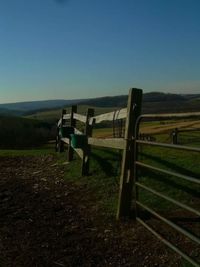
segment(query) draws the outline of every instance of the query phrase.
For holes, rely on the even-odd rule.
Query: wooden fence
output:
[[[138,149],[139,145],[143,145],[152,146],[197,152],[200,152],[200,148],[196,147],[191,147],[174,144],[170,144],[158,142],[151,140],[145,141],[140,138],[139,130],[142,119],[151,119],[156,120],[161,119],[174,119],[200,117],[200,112],[171,114],[151,114],[141,115],[142,99],[142,90],[134,88],[130,90],[128,100],[127,107],[123,109],[100,115],[94,117],[94,109],[88,109],[86,116],[77,113],[77,106],[72,106],[70,114],[66,114],[66,110],[63,110],[61,118],[58,123],[57,145],[59,152],[63,151],[64,144],[68,145],[67,158],[70,162],[73,158],[73,153],[76,152],[82,160],[82,175],[87,175],[89,172],[89,163],[91,151],[91,146],[104,147],[108,148],[119,149],[123,151],[122,165],[121,170],[118,207],[117,214],[117,218],[133,215],[137,221],[143,225],[163,242],[173,250],[175,251],[188,261],[194,266],[199,266],[199,264],[171,243],[164,238],[157,232],[150,227],[138,214],[139,209],[144,209],[157,218],[196,243],[200,244],[200,238],[188,232],[184,229],[160,215],[139,201],[138,197],[139,189],[143,189],[184,209],[200,216],[200,212],[192,208],[185,204],[178,201],[142,184],[139,180],[139,174],[138,169],[143,168],[160,173],[174,176],[193,183],[200,184],[200,180],[194,177],[190,177],[182,174],[148,165],[138,160]],[[119,120],[122,119],[126,119],[124,138],[108,138],[102,139],[92,137],[92,132],[94,125],[106,121],[112,121]],[[71,138],[59,136],[59,130],[66,125],[66,121],[70,122],[68,127],[72,130],[74,134],[82,135],[86,135],[86,145],[81,148],[74,148],[71,144]],[[84,123],[84,132],[80,132],[76,127],[77,120]],[[134,203],[134,211],[131,208]]]
[[[73,153],[76,152],[82,160],[82,175],[87,175],[89,172],[89,165],[91,150],[91,146],[110,148],[123,150],[123,154],[122,163],[120,183],[118,212],[117,213],[117,219],[123,216],[127,216],[130,214],[132,199],[132,191],[134,179],[134,165],[130,163],[134,161],[134,138],[137,133],[135,130],[136,121],[141,114],[142,98],[142,90],[140,89],[132,88],[129,93],[127,107],[119,110],[95,116],[94,115],[94,109],[88,109],[86,116],[77,113],[77,106],[72,106],[70,114],[66,114],[65,110],[62,111],[62,116],[57,125],[58,126],[57,137],[57,147],[60,152],[63,152],[64,144],[68,145],[67,161],[71,161],[73,158]],[[107,121],[111,121],[111,122],[122,119],[126,119],[124,138],[106,138],[104,139],[92,137],[92,132],[94,125]],[[74,134],[86,135],[87,141],[87,145],[83,148],[73,148],[71,144],[71,139],[68,137],[63,137],[59,135],[59,129],[65,126],[67,121],[69,121],[68,127],[74,128]],[[84,123],[84,132],[80,132],[76,127],[77,121]]]

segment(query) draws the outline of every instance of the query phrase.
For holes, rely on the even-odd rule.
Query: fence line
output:
[[[145,190],[178,206],[199,216],[200,212],[193,208],[179,201],[167,196],[140,182],[139,168],[145,168],[157,172],[169,175],[195,183],[200,184],[200,179],[184,175],[180,173],[162,169],[157,167],[146,164],[138,160],[138,152],[139,146],[153,146],[171,149],[184,150],[190,152],[200,152],[200,148],[196,147],[192,147],[175,144],[170,144],[159,142],[141,140],[139,132],[141,121],[144,119],[158,120],[156,119],[176,119],[200,117],[200,112],[167,114],[147,114],[141,115],[142,99],[142,90],[134,88],[130,90],[128,100],[127,108],[120,109],[112,112],[94,116],[94,109],[88,109],[87,115],[77,114],[77,106],[72,106],[70,114],[66,114],[65,110],[62,111],[62,116],[57,125],[57,143],[58,149],[61,153],[64,148],[64,144],[68,144],[68,152],[67,157],[68,161],[72,161],[74,151],[78,154],[82,161],[82,175],[88,175],[89,171],[89,164],[91,152],[91,146],[103,147],[123,150],[123,154],[120,180],[119,195],[117,214],[117,219],[126,216],[134,215],[134,218],[169,247],[188,261],[195,267],[200,265],[174,245],[161,236],[158,232],[150,227],[139,215],[139,211],[141,208],[147,211],[159,219],[195,242],[199,243],[199,238],[162,216],[146,205],[139,201],[139,193],[140,189]],[[107,121],[116,121],[116,120],[126,119],[125,132],[124,138],[96,138],[92,137],[92,133],[94,125]],[[84,133],[76,128],[76,120],[85,124]],[[72,138],[82,137],[81,144],[74,146]],[[66,136],[62,136],[60,129],[68,131]],[[65,122],[70,119],[69,127]],[[132,212],[134,207],[133,215]]]

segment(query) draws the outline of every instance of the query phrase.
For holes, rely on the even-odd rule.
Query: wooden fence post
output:
[[[178,144],[178,130],[176,127],[172,132],[172,144]]]
[[[64,143],[59,136],[59,142],[58,140],[59,144],[59,150],[60,154],[62,152],[64,152]],[[66,110],[64,109],[62,110],[61,119],[61,123],[60,127],[62,128],[65,122],[64,118],[62,117],[66,114]],[[58,133],[59,135],[59,130]]]
[[[73,117],[73,113],[76,113],[77,111],[77,105],[73,105],[71,108],[71,114],[70,123],[70,127],[74,127],[75,129],[76,125],[76,121]],[[74,151],[72,147],[71,146],[71,142],[69,141],[68,149],[67,154],[67,161],[69,162],[73,160]]]
[[[89,145],[86,146],[88,147],[83,148],[83,152],[82,167],[82,176],[90,174],[89,173],[89,160],[91,152],[91,146]],[[87,137],[87,138],[92,136],[92,128],[93,126],[89,124],[89,119],[94,116],[94,109],[90,108],[89,108],[87,112],[86,119],[85,129],[84,133]]]
[[[127,108],[127,116],[125,130],[125,142],[126,140],[125,148],[123,153],[122,166],[120,182],[119,199],[117,214],[117,220],[121,217],[130,216],[132,204],[132,197],[134,181],[135,179],[134,175],[135,171],[135,166],[134,162],[136,155],[134,155],[135,147],[135,135],[137,134],[135,130],[137,118],[141,115],[142,99],[142,90],[134,88],[129,90],[129,94]]]

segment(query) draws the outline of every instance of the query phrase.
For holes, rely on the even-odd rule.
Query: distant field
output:
[[[143,123],[141,127],[141,132],[149,134],[149,133],[154,134],[158,133],[167,132],[176,128],[181,129],[193,128],[197,129],[196,128],[200,129],[200,121],[198,120],[189,120],[187,121],[180,120],[176,121],[161,122],[158,124],[154,123],[149,125],[150,124],[147,124]]]
[[[189,120],[185,121],[183,120],[179,120],[177,121],[174,120],[170,121],[163,121],[161,122],[157,121],[151,122],[147,122],[141,123],[140,132],[141,133],[153,135],[158,134],[168,133],[172,131],[173,129],[177,128],[182,130],[191,129],[199,129],[200,131],[200,121],[198,120]],[[113,136],[113,130],[111,127],[109,128],[94,129],[93,133],[94,137],[104,138]]]

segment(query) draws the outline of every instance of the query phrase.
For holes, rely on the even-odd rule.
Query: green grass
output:
[[[90,163],[90,172],[92,174],[88,177],[81,177],[81,161],[77,159],[73,161],[67,166],[66,179],[74,182],[78,184],[85,183],[92,189],[99,198],[102,205],[114,216],[115,216],[118,199],[119,181],[121,165],[121,153],[110,149],[92,149],[92,154]],[[200,178],[200,158],[197,153],[184,152],[165,148],[151,147],[142,147],[139,158],[142,162],[161,168],[194,177]],[[176,176],[165,175],[145,169],[139,171],[139,181],[145,185],[154,189],[164,194],[189,205],[195,208],[199,205],[198,196],[200,187],[195,184],[189,182],[175,177]],[[139,199],[145,204],[157,210],[167,212],[173,208],[174,211],[178,208],[173,205],[141,189],[139,192]]]
[[[179,151],[165,148],[151,147],[142,147],[139,159],[143,162],[150,165],[167,170],[168,170],[193,177],[200,178],[200,158],[198,153],[192,152]],[[198,196],[200,187],[190,182],[181,179],[174,176],[167,175],[145,169],[140,169],[140,182],[166,195],[188,204],[188,205],[197,207],[199,203]],[[167,211],[171,209],[171,208],[175,209],[174,205],[167,202],[157,197],[152,196],[152,194],[144,192],[142,189],[141,191],[140,197],[144,203],[154,207],[158,209]]]
[[[32,149],[0,149],[0,156],[9,156],[13,157],[20,156],[34,156],[47,155],[52,154],[57,155],[59,154],[55,153],[54,145],[52,144],[47,144],[40,147]]]
[[[91,194],[95,194],[95,197],[97,201],[97,205],[102,209],[107,217],[111,217],[115,216],[117,205],[118,197],[117,199],[118,194],[119,182],[121,153],[117,153],[110,149],[93,149],[92,152],[90,164],[90,175],[85,177],[81,177],[81,162],[79,159],[73,160],[70,164],[66,166],[67,170],[66,169],[65,179],[74,183],[79,184],[77,185],[83,184],[87,185],[88,189]]]

